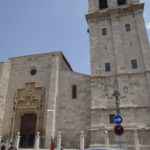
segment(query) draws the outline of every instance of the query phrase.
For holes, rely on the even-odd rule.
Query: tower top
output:
[[[88,0],[89,6],[89,10],[88,8],[89,13],[91,13],[97,11],[103,11],[107,9],[107,10],[110,9],[118,9],[125,8],[130,6],[130,7],[132,6],[141,4],[141,0]]]

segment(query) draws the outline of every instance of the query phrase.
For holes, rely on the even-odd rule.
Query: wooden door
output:
[[[36,125],[36,121],[37,119],[36,114],[24,114],[21,118],[21,123],[20,130],[21,136],[20,147],[27,148],[32,148],[34,145],[35,139]]]

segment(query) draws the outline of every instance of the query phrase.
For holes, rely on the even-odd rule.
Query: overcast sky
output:
[[[86,73],[90,73],[89,50],[89,43],[87,31],[87,27],[85,19],[85,15],[87,11],[87,0],[0,0],[0,61],[4,61],[11,57],[18,56],[55,51],[63,51],[64,55],[65,55],[75,71]],[[150,0],[145,0],[145,12],[144,14],[149,35],[150,35]]]

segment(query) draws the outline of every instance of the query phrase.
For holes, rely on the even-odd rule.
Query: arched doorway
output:
[[[20,143],[20,147],[25,148],[33,148],[35,140],[36,125],[37,119],[37,118],[36,114],[32,113],[28,114],[24,114],[21,118],[20,130],[21,138]]]

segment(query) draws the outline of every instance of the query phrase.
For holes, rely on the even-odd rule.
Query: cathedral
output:
[[[89,8],[86,17],[88,25],[88,31],[90,42],[90,53],[91,75],[82,74],[74,71],[62,52],[54,52],[10,58],[7,62],[0,62],[0,139],[6,141],[11,139],[15,141],[17,134],[20,138],[19,143],[20,148],[34,148],[37,135],[40,136],[40,148],[48,148],[52,138],[56,139],[61,136],[61,146],[65,149],[79,149],[83,143],[85,148],[104,147],[108,146],[113,147],[119,140],[126,145],[126,150],[150,150],[150,49],[143,16],[144,7],[144,3],[139,0],[88,0]],[[114,126],[113,119],[117,111],[121,114],[123,121],[124,133],[120,136],[116,136],[114,132]],[[116,90],[119,95],[114,95]],[[81,141],[84,136],[84,140],[81,144]]]

